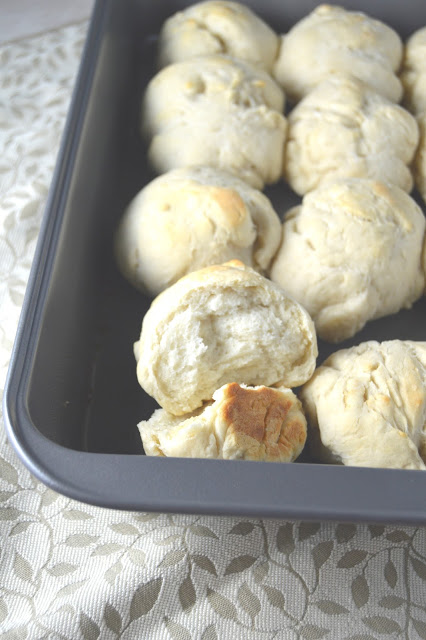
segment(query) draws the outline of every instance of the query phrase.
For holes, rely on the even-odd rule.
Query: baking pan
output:
[[[144,456],[136,424],[152,414],[156,404],[138,387],[132,345],[139,335],[142,318],[150,302],[125,282],[116,269],[112,249],[114,231],[127,203],[153,176],[146,162],[146,150],[138,132],[140,102],[144,88],[155,71],[156,34],[165,18],[189,3],[176,1],[98,0],[93,16],[38,243],[9,370],[4,403],[7,435],[23,462],[36,477],[55,490],[80,501],[111,508],[317,520],[426,523],[426,474],[419,471],[370,469],[312,464],[308,461],[292,464],[274,464],[261,462],[152,458]],[[426,302],[423,298],[408,311],[371,323],[353,339],[336,347],[320,343],[319,363],[334,350],[369,339],[403,339],[426,340]],[[382,19],[398,30],[403,39],[426,22],[426,3],[422,0],[356,0],[339,3]],[[246,3],[281,33],[319,4],[311,0],[264,0]],[[266,191],[281,213],[299,200],[283,183]]]

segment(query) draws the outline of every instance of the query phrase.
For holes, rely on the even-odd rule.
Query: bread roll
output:
[[[426,26],[413,33],[406,43],[403,64],[400,77],[404,88],[404,103],[409,110],[416,115],[426,111]]]
[[[242,181],[226,172],[208,167],[191,167],[171,171],[152,181],[133,199],[122,219],[116,235],[116,254],[119,266],[124,276],[140,290],[156,295],[187,273],[209,265],[222,263],[235,257],[259,271],[266,270],[279,245],[281,228],[280,221],[268,198]]]
[[[200,58],[170,65],[158,73],[150,82],[145,93],[142,111],[142,129],[150,140],[148,154],[151,164],[157,172],[161,173],[180,167],[203,165],[224,169],[259,189],[278,180],[282,171],[283,151],[288,123],[282,113],[284,106],[284,94],[269,75],[241,61],[218,55]]]
[[[426,111],[417,117],[417,121],[419,126],[420,135],[420,139],[413,165],[414,174],[416,186],[424,201],[426,202]]]
[[[402,308],[408,308],[422,295],[425,279],[421,264],[421,256],[425,226],[425,218],[420,208],[410,196],[396,186],[368,180],[351,179],[324,186],[305,195],[302,205],[292,209],[287,213],[283,225],[282,242],[271,268],[271,278],[302,304],[313,318],[318,336],[328,341],[337,342],[352,336],[364,326],[367,321],[397,312]]]
[[[302,195],[322,185],[344,178],[369,178],[392,183],[409,192],[413,185],[412,175],[407,165],[411,164],[418,142],[418,127],[414,118],[409,112],[366,87],[360,81],[337,74],[319,85],[297,105],[289,115],[289,125],[284,174],[290,185],[298,194]]]
[[[246,6],[235,2],[213,0],[195,4],[173,15],[164,23],[159,40],[159,63],[163,66],[199,56],[217,54],[227,54],[270,72],[278,52],[279,38],[271,28]]]
[[[395,73],[399,68],[401,62],[403,46],[400,38],[395,31],[383,23],[359,12],[349,11],[341,7],[322,4],[300,21],[282,38],[279,55],[274,66],[274,76],[292,101],[298,101],[306,95],[316,86],[335,73],[342,73],[355,77],[388,99],[397,102],[401,99],[402,93],[401,83]]]
[[[230,382],[251,385],[295,387],[308,380],[314,370],[317,348],[314,325],[308,313],[279,287],[239,261],[235,260],[222,265],[211,266],[189,274],[164,291],[154,300],[143,321],[140,339],[135,345],[138,381],[147,393],[154,397],[162,408],[175,415],[182,415],[198,408],[206,401],[210,401],[216,389]]]
[[[419,342],[394,340],[380,343],[369,341],[352,348],[339,351],[330,356],[316,371],[313,377],[303,388],[300,395],[308,422],[308,439],[310,450],[315,459],[328,463],[337,463],[354,466],[399,468],[426,470],[426,342]]]
[[[292,462],[300,455],[306,440],[306,422],[300,402],[291,390],[284,387],[274,388],[261,386],[251,387],[231,383],[221,387],[213,395],[213,402],[192,414],[176,417],[161,409],[157,410],[148,421],[143,421],[138,425],[146,455],[203,458],[259,460],[277,462]]]

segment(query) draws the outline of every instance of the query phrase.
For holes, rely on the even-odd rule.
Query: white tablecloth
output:
[[[224,640],[314,640],[320,638],[362,640],[385,638],[426,638],[426,528],[251,520],[228,518],[115,512],[80,504],[56,494],[35,480],[19,461],[7,441],[0,424],[0,639],[75,639]],[[0,385],[3,389],[5,377],[40,222],[87,25],[78,24],[0,48]]]

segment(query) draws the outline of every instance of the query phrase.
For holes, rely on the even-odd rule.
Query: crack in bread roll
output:
[[[284,219],[281,245],[271,267],[270,277],[304,306],[314,320],[317,334],[327,341],[336,342],[349,338],[362,328],[367,321],[397,312],[402,308],[408,308],[422,295],[425,279],[421,263],[421,257],[425,227],[425,218],[421,209],[411,197],[396,186],[368,180],[352,179],[324,186],[304,196],[302,205],[291,209]]]
[[[352,466],[381,467],[426,470],[426,342],[392,340],[380,343],[371,341],[334,353],[316,371],[312,378],[302,389],[300,395],[308,422],[308,441],[310,450],[315,459],[328,463],[339,463]]]
[[[349,11],[337,6],[321,5],[296,24],[287,34],[283,35],[278,57],[272,73],[292,101],[298,101],[306,95],[316,86],[335,73],[345,73],[358,79],[388,99],[397,102],[402,98],[402,86],[396,74],[401,62],[403,47],[401,40],[397,33],[387,25],[360,12]]]
[[[276,182],[282,174],[283,152],[287,129],[287,120],[282,114],[284,107],[284,93],[268,74],[241,61],[217,54],[170,65],[158,73],[147,86],[142,107],[142,131],[150,140],[148,157],[155,170],[161,173],[180,167],[202,165],[224,169],[257,188],[262,189],[265,184]]]
[[[147,185],[133,200],[124,214],[117,231],[115,245],[117,261],[124,276],[140,290],[156,295],[187,273],[209,265],[218,264],[236,258],[259,271],[265,271],[279,246],[281,225],[279,218],[267,197],[229,173],[208,167],[195,167],[174,170],[157,178]]]
[[[138,426],[146,455],[181,457],[254,460],[276,462],[293,462],[302,452],[306,439],[306,421],[300,401],[290,389],[284,387],[272,388],[263,386],[251,387],[231,383],[221,387],[213,395],[213,402],[192,414],[176,417],[162,409],[156,410],[149,420],[140,422]]]
[[[405,47],[405,53],[400,77],[404,88],[404,103],[409,110],[416,115],[426,111],[426,26],[414,33],[408,40]]]
[[[313,374],[317,352],[316,336],[313,322],[305,309],[285,293],[282,289],[239,261],[234,260],[222,265],[211,266],[189,274],[161,293],[153,302],[143,320],[140,339],[134,346],[139,384],[169,413],[179,416],[192,411],[211,399],[216,389],[230,381],[238,384],[295,387],[304,383]]]
[[[413,165],[413,170],[416,186],[424,201],[426,202],[426,111],[422,114],[418,115],[417,118],[420,134],[420,138],[419,143]]]
[[[414,183],[408,166],[414,157],[419,137],[418,127],[415,118],[406,110],[367,88],[360,81],[341,75],[336,75],[318,86],[297,105],[289,115],[288,139],[286,149],[284,174],[290,185],[298,194],[302,195],[322,185],[344,178],[370,178],[395,184],[409,193]]]
[[[163,66],[199,56],[217,54],[227,54],[270,72],[278,52],[279,38],[275,32],[249,8],[239,3],[213,0],[193,5],[175,14],[165,21],[159,37],[159,64]]]

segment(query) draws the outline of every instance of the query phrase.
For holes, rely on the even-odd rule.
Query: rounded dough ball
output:
[[[422,295],[425,279],[421,266],[421,256],[425,226],[425,218],[420,208],[410,196],[396,186],[373,181],[352,179],[319,188],[304,197],[302,205],[292,209],[287,213],[283,225],[282,242],[271,268],[271,278],[299,301],[309,312],[315,323],[317,334],[326,341],[337,342],[352,336],[364,326],[367,321],[397,312],[403,307],[408,308]]]
[[[352,466],[381,467],[426,470],[426,342],[419,342],[394,340],[380,343],[373,341],[366,342],[350,349],[341,350],[331,355],[316,371],[313,377],[302,389],[300,395],[308,422],[308,441],[310,450],[315,459],[327,463],[339,463]]]
[[[266,270],[280,243],[280,221],[268,198],[242,181],[223,171],[207,167],[195,167],[174,170],[155,179],[143,189],[133,200],[126,211],[117,230],[115,246],[118,264],[124,276],[140,290],[156,295],[187,273],[209,265],[219,264],[236,257],[260,272]]]
[[[424,201],[426,202],[426,111],[417,117],[417,121],[419,126],[420,135],[420,139],[413,165],[413,169],[416,186]]]
[[[273,388],[263,386],[251,387],[231,383],[221,387],[213,395],[213,403],[196,412],[179,417],[174,416],[161,409],[157,410],[148,421],[142,421],[138,426],[146,455],[201,458],[238,459],[277,462],[292,462],[300,455],[306,440],[306,420],[299,400],[291,390],[285,387]]]
[[[150,82],[145,93],[142,110],[142,129],[150,140],[148,153],[150,161],[156,171],[162,173],[177,167],[205,165],[227,170],[260,190],[267,183],[273,183],[279,179],[282,171],[283,152],[288,122],[282,114],[284,106],[284,94],[269,75],[240,61],[219,55],[206,57],[174,64],[163,69]]]
[[[217,54],[227,54],[270,72],[278,52],[279,38],[275,32],[249,8],[238,3],[213,0],[193,5],[173,15],[164,23],[159,40],[159,64],[163,66],[199,56]]]
[[[308,313],[279,287],[239,261],[235,260],[222,265],[211,266],[189,274],[161,293],[153,302],[143,320],[140,340],[134,344],[139,384],[169,413],[181,415],[192,411],[211,399],[216,389],[230,381],[238,384],[295,387],[308,380],[314,370],[317,353],[316,335],[313,323]]]
[[[282,86],[291,100],[297,101],[304,97],[316,86],[331,75],[337,73],[344,73],[357,78],[376,91],[390,100],[398,102],[403,94],[401,84],[395,73],[399,68],[403,49],[401,40],[395,31],[383,23],[359,12],[348,11],[338,6],[320,5],[311,13],[295,25],[282,39],[278,58],[274,66],[273,75]]]
[[[405,53],[400,77],[404,88],[404,103],[409,110],[416,115],[426,111],[426,26],[414,33],[408,40],[405,47]]]
[[[295,107],[289,116],[289,125],[284,174],[290,185],[298,194],[302,195],[324,184],[343,178],[370,178],[395,184],[406,191],[410,191],[414,182],[408,166],[412,161],[418,142],[418,126],[413,116],[406,110],[367,88],[360,82],[345,76],[337,75],[319,85]]]

